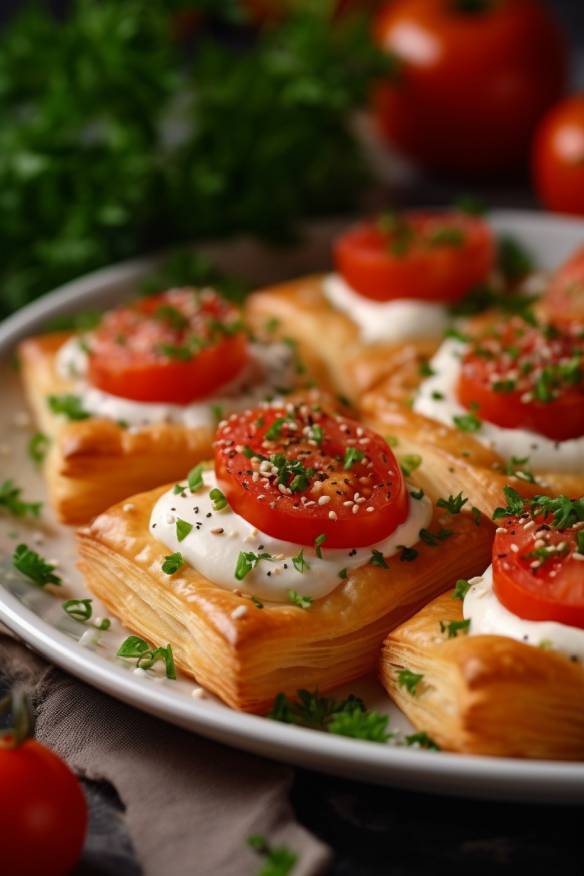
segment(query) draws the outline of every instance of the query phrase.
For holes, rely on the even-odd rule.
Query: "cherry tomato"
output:
[[[490,329],[473,340],[463,359],[457,390],[458,400],[467,408],[477,407],[480,418],[507,428],[525,428],[558,441],[584,436],[584,340],[578,335],[549,326],[532,326],[517,317]]]
[[[576,251],[552,276],[542,302],[549,320],[555,323],[560,323],[569,325],[574,324],[584,326],[584,246]]]
[[[503,518],[495,535],[493,550],[493,586],[499,601],[512,612],[522,618],[539,621],[547,620],[584,628],[584,564],[575,557],[579,553],[577,538],[582,529],[571,526],[560,529],[554,527],[552,517],[548,515],[528,513],[520,517]]]
[[[85,799],[77,779],[65,763],[51,751],[34,740],[29,739],[14,747],[8,745],[9,740],[5,736],[0,743],[0,871],[7,876],[63,876],[71,872],[79,858],[83,844],[87,825],[87,813]]]
[[[262,408],[234,415],[218,429],[215,447],[215,470],[218,481],[232,508],[261,531],[274,537],[304,545],[318,545],[317,539],[324,536],[324,546],[332,548],[352,548],[374,544],[389,535],[408,515],[409,499],[403,475],[395,457],[383,438],[353,420],[323,412],[319,406],[290,405],[280,407]]]
[[[567,99],[555,106],[545,117],[538,128],[533,146],[532,163],[535,186],[540,199],[548,209],[567,213],[584,214],[584,95],[578,95]]]
[[[495,262],[495,244],[489,226],[480,218],[457,212],[410,211],[402,214],[384,214],[375,222],[367,222],[350,229],[339,237],[334,246],[334,256],[337,269],[352,288],[365,297],[383,301],[401,298],[417,298],[430,301],[454,302],[460,299],[474,286],[486,279]]]
[[[537,0],[392,0],[380,12],[374,29],[379,45],[396,56],[400,64],[395,82],[383,83],[375,95],[376,118],[381,131],[390,142],[421,162],[457,175],[491,175],[517,166],[527,157],[532,135],[541,116],[563,92],[566,65],[564,42],[544,6]]]
[[[248,358],[247,343],[237,311],[213,292],[182,289],[169,291],[108,313],[89,341],[89,380],[95,386],[111,394],[139,401],[184,404],[207,396],[236,377],[245,366]]]

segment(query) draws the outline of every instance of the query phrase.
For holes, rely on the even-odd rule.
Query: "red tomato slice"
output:
[[[319,536],[324,548],[353,548],[374,544],[386,537],[407,518],[409,499],[404,478],[396,458],[382,437],[352,420],[324,412],[318,406],[288,405],[274,408],[261,408],[234,415],[219,428],[215,445],[215,470],[218,481],[233,510],[261,531],[274,537],[304,545],[318,545]]]
[[[494,590],[500,602],[515,615],[526,619],[540,621],[547,620],[584,628],[584,564],[577,540],[584,531],[577,523],[562,529],[554,527],[552,515],[527,513],[522,516],[504,518],[495,535],[493,550],[493,578]],[[584,517],[584,505],[580,499],[581,513]],[[563,496],[560,501],[570,502]]]
[[[458,400],[467,408],[477,407],[480,418],[506,428],[525,428],[558,441],[584,436],[584,340],[577,335],[547,326],[531,326],[518,317],[494,327],[473,340],[463,359],[457,389]]]
[[[236,377],[246,364],[248,356],[247,342],[237,310],[213,292],[181,288],[141,300],[130,306],[108,312],[90,340],[88,380],[95,386],[111,394],[138,401],[184,404],[206,397]]]
[[[549,286],[543,298],[543,304],[550,321],[560,324],[579,324],[580,328],[584,329],[584,246],[576,251],[552,276]]]
[[[403,298],[410,298],[449,303],[457,301],[479,283],[485,280],[493,267],[495,259],[495,245],[489,225],[480,218],[457,212],[412,211],[401,215],[393,214],[382,215],[377,222],[367,222],[350,229],[339,237],[334,246],[335,263],[338,271],[355,291],[368,298],[381,301]]]

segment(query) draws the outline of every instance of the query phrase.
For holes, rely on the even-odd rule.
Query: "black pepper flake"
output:
[[[205,514],[206,518],[211,518],[212,516],[212,512],[209,512]]]

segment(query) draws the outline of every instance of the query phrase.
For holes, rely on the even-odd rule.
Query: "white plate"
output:
[[[173,683],[153,673],[137,674],[114,655],[117,647],[126,634],[117,623],[91,648],[78,643],[85,629],[63,613],[59,599],[28,585],[12,573],[7,562],[0,591],[0,620],[39,653],[83,680],[140,709],[213,739],[268,757],[356,779],[431,792],[487,798],[568,802],[584,802],[584,763],[543,762],[453,755],[358,741],[286,725],[232,711],[208,695],[195,700],[193,683],[183,678]],[[142,277],[151,270],[157,259],[138,260],[101,271],[67,285],[24,309],[0,325],[0,354],[6,362],[1,374],[0,419],[0,481],[13,475],[30,498],[43,498],[44,488],[26,455],[27,431],[17,374],[7,363],[16,340],[39,329],[47,319],[61,313],[112,303],[133,292]],[[337,226],[329,223],[313,230],[301,248],[285,253],[270,251],[247,240],[206,248],[219,263],[262,284],[326,265],[327,245]],[[532,251],[542,269],[553,268],[584,240],[584,221],[522,212],[500,211],[490,217],[498,230],[508,230]],[[0,518],[0,551],[8,557],[20,539],[32,543],[40,538],[39,551],[49,558],[58,557],[65,582],[61,596],[82,596],[84,587],[74,567],[74,544],[72,532],[56,524],[48,512],[37,527]],[[374,678],[350,685],[350,690],[364,698],[368,706],[390,712],[392,729],[409,730],[406,720],[390,705]]]

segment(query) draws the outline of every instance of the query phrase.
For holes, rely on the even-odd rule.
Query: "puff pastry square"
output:
[[[301,687],[326,691],[375,670],[384,635],[448,585],[453,578],[475,574],[488,564],[493,529],[488,520],[477,526],[470,514],[459,514],[448,523],[455,533],[438,547],[418,544],[419,554],[413,563],[392,559],[387,570],[370,564],[359,568],[326,597],[314,602],[308,611],[288,604],[267,603],[261,610],[246,596],[222,589],[187,565],[170,577],[160,569],[168,549],[150,535],[148,527],[152,506],[167,487],[135,496],[127,502],[112,507],[79,533],[80,568],[91,591],[129,628],[155,645],[172,644],[178,666],[232,707],[249,712],[265,712],[279,691],[292,696]],[[436,513],[434,523],[441,526],[442,515]]]
[[[394,701],[419,730],[428,732],[442,748],[459,752],[500,756],[578,760],[584,759],[584,668],[560,654],[501,636],[488,635],[460,635],[449,639],[440,630],[440,621],[462,620],[462,604],[449,592],[437,598],[409,620],[389,634],[383,645],[380,670],[382,683]],[[413,693],[399,684],[398,675],[403,668],[424,676]]]
[[[257,291],[248,298],[245,310],[246,320],[261,337],[272,321],[279,321],[272,335],[293,337],[301,349],[320,358],[328,373],[330,380],[337,390],[352,401],[358,400],[361,394],[374,386],[404,362],[419,358],[428,359],[435,351],[439,343],[431,340],[367,344],[361,341],[358,326],[344,313],[334,307],[327,299],[323,290],[324,274],[308,276]]]

